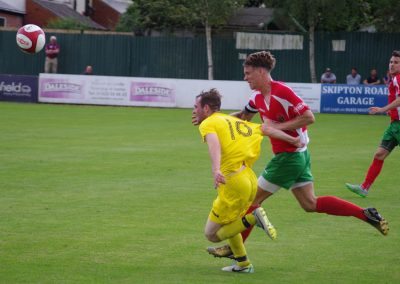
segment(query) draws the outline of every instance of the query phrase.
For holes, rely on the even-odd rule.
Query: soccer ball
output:
[[[42,29],[38,26],[33,24],[27,24],[19,29],[16,35],[16,41],[19,48],[23,51],[27,53],[31,53],[31,54],[40,52],[43,48],[45,44],[46,39],[45,38],[45,34]]]

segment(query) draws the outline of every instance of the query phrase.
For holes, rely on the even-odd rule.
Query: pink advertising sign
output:
[[[152,102],[171,104],[171,106],[175,106],[175,88],[171,85],[160,82],[155,83],[151,82],[132,82],[131,85],[130,101],[145,102],[154,103]]]
[[[44,78],[40,80],[40,84],[39,88],[40,92],[39,95],[40,97],[49,98],[72,99],[84,99],[84,81],[71,80],[59,78]]]

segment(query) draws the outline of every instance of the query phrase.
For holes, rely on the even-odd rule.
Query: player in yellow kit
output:
[[[218,196],[214,201],[205,228],[205,234],[208,240],[216,243],[227,239],[237,264],[223,268],[222,270],[231,272],[252,273],[254,269],[247,256],[240,232],[253,225],[261,227],[271,239],[276,239],[276,230],[269,221],[264,211],[261,207],[249,214],[244,215],[254,198],[257,188],[257,178],[251,167],[260,155],[260,145],[263,135],[267,135],[282,139],[294,144],[300,144],[300,139],[292,137],[277,129],[245,121],[219,112],[221,104],[221,96],[215,88],[207,92],[203,92],[196,97],[193,113],[193,118],[199,126],[199,130],[203,139],[208,145],[214,179],[214,185],[218,192]]]

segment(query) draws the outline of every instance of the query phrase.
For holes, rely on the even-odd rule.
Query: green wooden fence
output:
[[[86,65],[93,65],[95,74],[102,75],[171,78],[207,79],[206,41],[204,37],[183,38],[177,37],[135,37],[124,34],[105,34],[65,33],[52,33],[57,36],[61,49],[59,60],[59,73],[72,74],[78,74],[82,73]],[[326,67],[330,67],[337,76],[339,83],[343,83],[352,66],[356,66],[364,79],[372,67],[376,67],[381,77],[385,73],[392,50],[400,48],[400,34],[362,33],[316,33],[316,67],[318,79]],[[17,47],[15,41],[15,31],[0,30],[0,74],[19,74],[34,75],[44,71],[44,51],[34,55],[23,54]],[[243,80],[242,70],[243,56],[258,50],[254,49],[237,49],[235,37],[220,37],[214,36],[213,43],[214,75],[216,80]],[[297,34],[303,36],[302,49],[275,49],[271,51],[277,57],[277,65],[273,73],[274,79],[292,82],[310,82],[308,46],[308,35]],[[343,51],[333,51],[333,41],[340,41],[345,47]]]

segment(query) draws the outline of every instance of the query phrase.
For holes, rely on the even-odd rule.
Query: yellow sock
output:
[[[253,226],[255,225],[257,221],[256,220],[255,216],[251,213],[250,213],[246,215],[245,216],[245,217],[248,223]]]
[[[228,224],[223,226],[218,230],[216,234],[218,238],[222,241],[228,239],[245,230],[248,226],[246,226],[245,225],[243,221],[242,218],[240,218]],[[256,221],[254,215],[250,213],[245,216],[245,222],[247,222],[247,224],[246,225],[255,225]]]
[[[246,250],[244,246],[242,237],[240,233],[239,233],[234,236],[228,239],[228,242],[235,257],[237,261],[237,265],[243,267],[247,266],[251,263],[250,262],[247,257]]]

